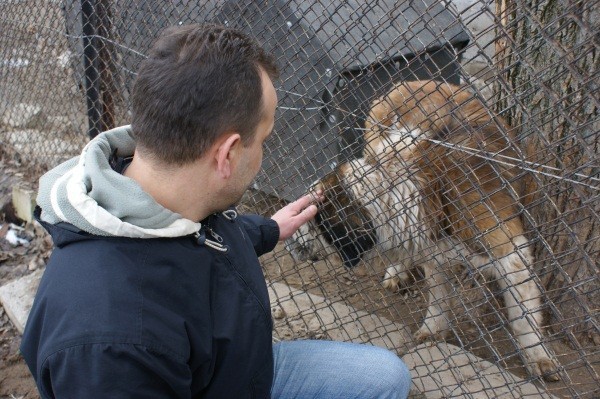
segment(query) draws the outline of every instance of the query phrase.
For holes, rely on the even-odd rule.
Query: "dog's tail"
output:
[[[539,196],[539,183],[535,176],[537,168],[536,155],[538,152],[538,146],[531,140],[529,140],[520,144],[521,146],[524,157],[524,166],[521,170],[520,176],[517,187],[521,195],[521,203],[525,209],[529,209]]]

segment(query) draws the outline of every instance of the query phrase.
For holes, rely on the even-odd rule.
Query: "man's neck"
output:
[[[171,166],[149,161],[136,153],[130,165],[125,171],[124,175],[136,181],[144,191],[154,198],[157,203],[187,219],[197,222],[213,213],[211,193],[212,191],[209,173],[204,173],[202,163],[198,162],[182,166]]]

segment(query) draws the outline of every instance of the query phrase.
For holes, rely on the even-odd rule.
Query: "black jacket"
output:
[[[224,253],[201,243],[203,236],[145,239],[93,236],[65,224],[53,225],[44,224],[53,237],[55,249],[44,273],[23,337],[21,350],[44,398],[269,398],[273,375],[272,342],[272,322],[266,285],[257,257],[273,249],[280,235],[275,221],[257,216],[239,216],[231,221],[221,213],[208,217],[207,225],[222,238],[222,244],[229,248]]]

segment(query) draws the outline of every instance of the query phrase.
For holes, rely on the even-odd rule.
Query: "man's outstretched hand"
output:
[[[317,210],[315,203],[321,201],[323,197],[321,192],[317,192],[306,195],[291,203],[290,203],[275,213],[271,218],[277,222],[280,230],[280,235],[279,240],[282,241],[292,236],[295,231],[302,225],[315,217]]]

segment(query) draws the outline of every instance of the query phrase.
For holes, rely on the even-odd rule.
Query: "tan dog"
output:
[[[520,216],[529,186],[515,182],[517,169],[513,167],[519,151],[504,122],[492,114],[464,88],[431,81],[402,83],[373,104],[366,127],[364,157],[341,165],[314,184],[313,190],[323,190],[325,198],[314,221],[304,226],[287,242],[289,250],[299,259],[314,257],[332,247],[338,252],[347,268],[354,266],[361,260],[368,260],[377,251],[384,251],[394,264],[386,269],[383,285],[393,291],[408,280],[408,269],[421,266],[429,284],[429,304],[424,323],[414,335],[419,340],[442,334],[449,328],[449,270],[458,263],[497,281],[503,293],[511,329],[524,352],[529,373],[551,380],[558,380],[556,363],[541,341],[541,293],[528,268],[534,258]]]

